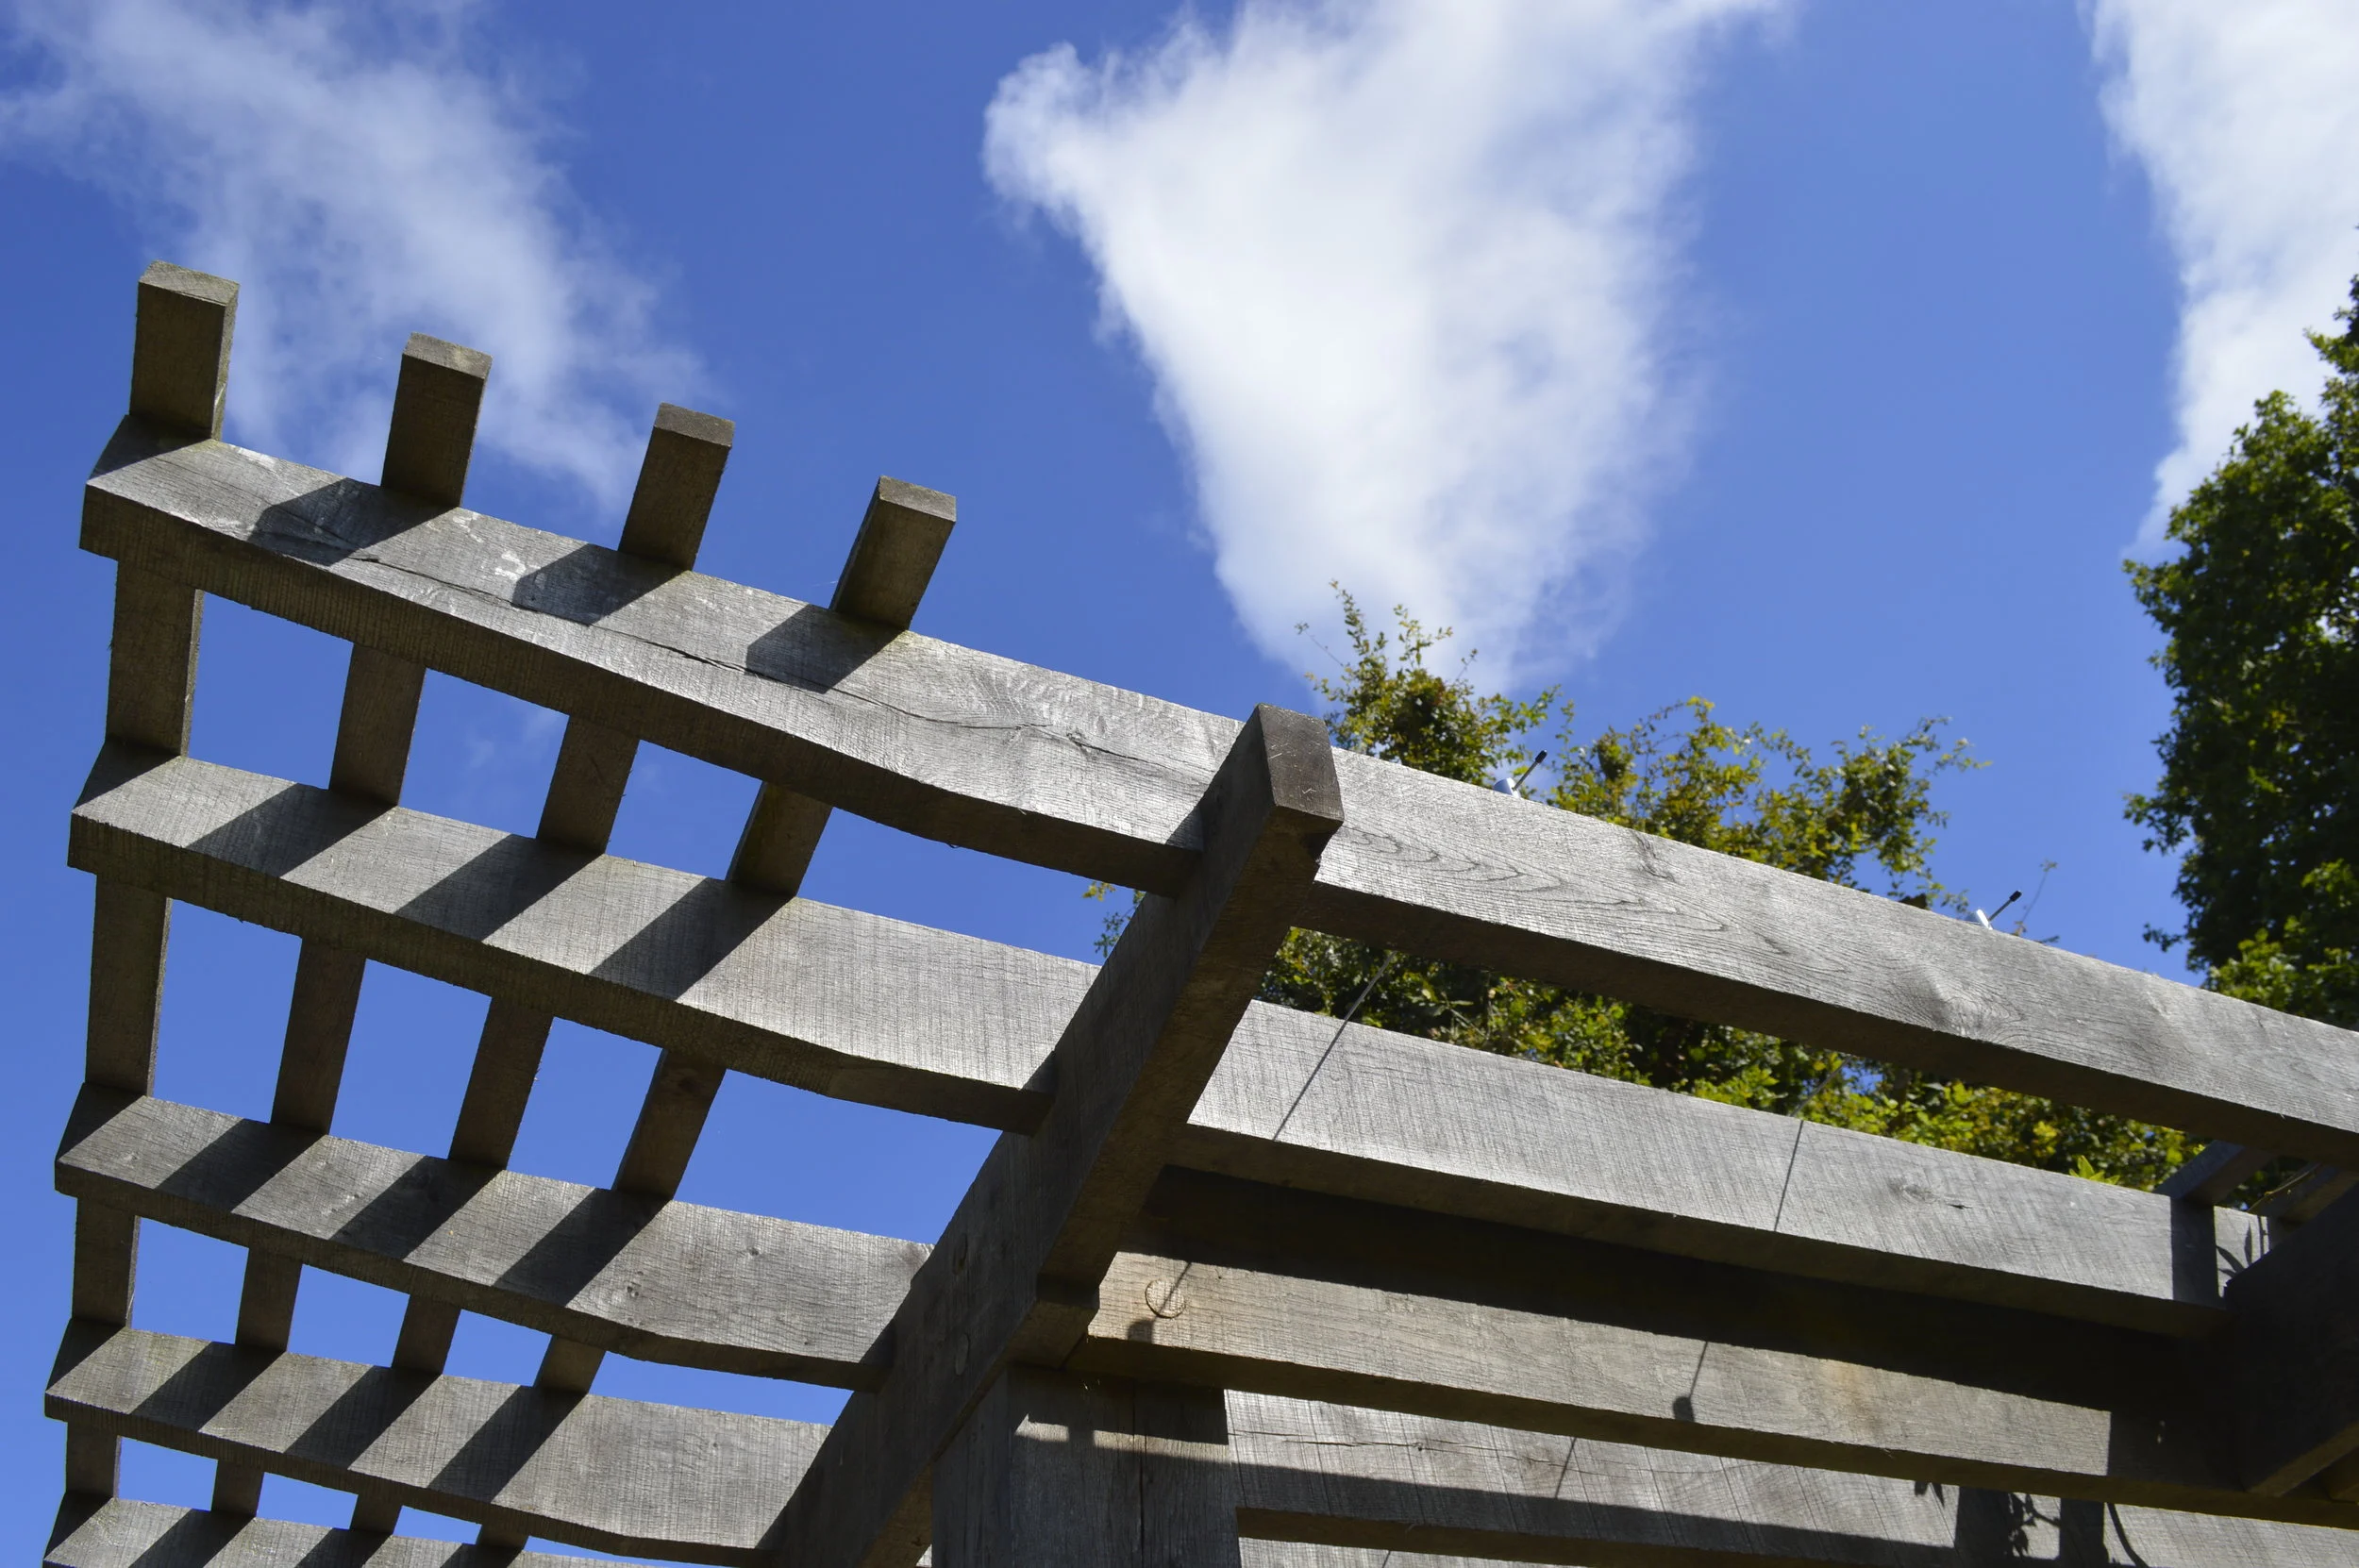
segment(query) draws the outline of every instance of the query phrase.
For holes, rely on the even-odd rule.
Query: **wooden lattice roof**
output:
[[[1376,1568],[1390,1552],[1615,1564],[2351,1563],[2359,1510],[2359,1041],[2341,1031],[1835,887],[1332,749],[1316,721],[1266,707],[1240,723],[932,640],[908,629],[956,517],[949,496],[880,480],[827,608],[697,574],[693,564],[734,433],[726,420],[664,407],[616,550],[481,515],[460,504],[488,358],[421,337],[405,353],[380,484],[304,468],[219,441],[236,288],[159,263],[142,280],[131,407],[87,486],[82,543],[119,563],[105,744],[72,819],[71,862],[97,878],[87,1075],[56,1168],[76,1209],[73,1312],[47,1407],[67,1424],[67,1495],[48,1561],[77,1568],[490,1562],[533,1538],[688,1561],[781,1565],[1096,1563]],[[1272,950],[1297,925],[2189,1128],[2217,1141],[2167,1193],[2133,1192],[1455,1048],[1253,1001]],[[704,1116],[727,1071],[1004,1133],[934,1246],[676,1201]],[[802,872],[831,811],[1149,892],[1103,968],[799,898]],[[174,900],[296,934],[303,942],[273,1115],[255,1122],[153,1096],[158,1001]],[[352,642],[352,666],[326,787],[267,777],[187,755],[200,609],[213,594]],[[487,993],[491,1009],[445,1158],[331,1135],[346,1043],[370,960]],[[400,806],[412,725],[429,668],[569,715],[538,834],[519,837]],[[554,1018],[659,1045],[663,1058],[611,1186],[598,1191],[506,1169]],[[604,853],[643,739],[763,781],[728,877],[706,878]],[[249,1249],[233,1343],[128,1327],[140,1220]],[[608,1398],[589,1391],[606,1353],[853,1390],[833,1427]],[[287,1352],[303,1265],[407,1293],[401,1336],[377,1368]],[[123,1437],[218,1460],[213,1508],[189,1511],[116,1496]],[[551,1335],[529,1388],[443,1374],[462,1309]],[[253,1519],[265,1471],[354,1493],[348,1531]],[[2241,1176],[2279,1154],[2315,1161],[2313,1179],[2271,1215],[2216,1207]],[[481,1523],[477,1548],[390,1536],[405,1504]]]

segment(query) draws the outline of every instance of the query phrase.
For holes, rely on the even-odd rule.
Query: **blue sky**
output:
[[[1558,682],[1592,730],[1694,693],[1815,742],[1942,714],[1991,766],[1947,783],[1940,876],[1989,905],[2055,863],[2032,924],[2079,952],[2170,971],[2140,931],[2175,923],[2168,871],[2120,817],[2121,795],[2150,781],[2167,703],[2120,565],[2262,392],[2317,385],[2300,327],[2325,325],[2359,262],[2359,38],[2332,0],[1987,0],[1879,7],[1795,0],[1205,7],[1179,21],[1165,4],[647,8],[457,1],[394,19],[362,5],[20,4],[0,13],[0,324],[11,590],[6,615],[5,957],[17,1041],[0,1208],[18,1263],[0,1411],[11,1550],[32,1550],[52,1508],[61,1442],[37,1393],[64,1309],[69,1213],[47,1167],[78,1073],[90,884],[62,866],[65,814],[99,737],[110,567],[74,549],[78,484],[125,402],[134,278],[154,256],[228,274],[244,285],[229,438],[372,477],[402,335],[433,331],[495,356],[471,506],[610,542],[658,398],[732,416],[739,439],[703,556],[707,571],[824,600],[878,473],[956,492],[962,519],[917,625],[930,634],[1232,714],[1263,699],[1306,708],[1328,579],[1451,625],[1520,692]],[[980,1134],[730,1079],[685,1195],[860,1228],[930,1238],[984,1145]],[[838,815],[805,891],[827,900],[1084,956],[1097,917],[1074,880],[921,842]],[[266,1114],[294,942],[186,909],[176,925],[159,1092],[243,1114]],[[340,644],[217,604],[207,620],[194,747],[210,759],[322,782],[343,664]],[[446,1143],[481,999],[372,968],[338,1131],[430,1151]],[[556,716],[435,678],[407,797],[420,808],[529,832],[560,728]],[[517,1159],[526,1168],[594,1182],[611,1176],[654,1051],[561,1025]],[[648,750],[624,809],[617,852],[718,874],[752,792],[746,781]],[[230,1250],[148,1227],[139,1321],[226,1339],[238,1276]],[[374,1361],[390,1353],[397,1299],[311,1275],[296,1348]],[[612,1361],[600,1390],[824,1419],[831,1394]],[[535,1337],[469,1319],[453,1370],[527,1380]],[[199,1503],[210,1467],[135,1449],[132,1493]],[[274,1480],[264,1511],[340,1524],[341,1498]]]

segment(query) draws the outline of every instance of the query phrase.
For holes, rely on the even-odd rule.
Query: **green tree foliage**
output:
[[[1562,726],[1541,799],[1551,806],[1925,907],[1958,911],[1964,901],[1930,875],[1934,834],[1947,819],[1931,805],[1932,784],[1944,774],[1976,765],[1929,720],[1890,741],[1866,731],[1823,759],[1782,731],[1729,726],[1699,697],[1581,741],[1553,691],[1524,704],[1476,690],[1464,662],[1447,676],[1428,661],[1450,634],[1427,630],[1399,611],[1397,632],[1373,629],[1347,593],[1341,596],[1351,656],[1336,679],[1313,678],[1338,745],[1477,785],[1504,786],[1533,767],[1535,735],[1552,715]],[[2028,1095],[1928,1077],[1806,1044],[1672,1016],[1634,1005],[1298,930],[1290,936],[1263,983],[1266,1000],[1490,1051],[1932,1144],[2115,1181],[2150,1185],[2187,1152],[2180,1135]]]
[[[2167,561],[2130,567],[2136,595],[2167,638],[2155,660],[2175,695],[2170,727],[2159,740],[2163,775],[2152,793],[2131,796],[2128,814],[2149,831],[2148,847],[2182,852],[2176,889],[2187,914],[2183,931],[2148,933],[2167,949],[2181,942],[2215,990],[2351,1027],[2359,1026],[2359,279],[2340,335],[2309,334],[2330,373],[2317,417],[2282,392],[2262,400],[2220,466],[2172,512],[2167,534],[2183,549]]]

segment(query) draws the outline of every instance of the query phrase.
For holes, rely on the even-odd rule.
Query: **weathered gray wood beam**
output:
[[[235,282],[157,260],[148,266],[139,282],[129,412],[166,430],[201,439],[217,438],[222,427],[239,290]]]
[[[87,489],[83,543],[120,560],[600,723],[919,834],[1165,892],[1182,885],[1201,834],[1195,805],[1234,730],[1230,722],[694,575],[663,575],[616,553],[473,514],[436,519],[380,491],[216,443],[164,451],[126,427]],[[1845,890],[1362,757],[1337,760],[1352,825],[1325,861],[1303,923],[1347,936],[1613,994],[1667,1009],[2359,1168],[2359,1056],[2344,1032]]]
[[[133,1329],[97,1330],[69,1329],[45,1403],[51,1416],[112,1434],[411,1505],[590,1549],[723,1564],[761,1562],[764,1538],[826,1428],[787,1421],[532,1389],[452,1376],[427,1376],[293,1354],[270,1354]]]
[[[1868,1568],[1999,1568],[2036,1561],[2070,1568],[2343,1568],[2359,1549],[2359,1538],[2347,1530],[1956,1488],[1694,1455],[1233,1393],[1227,1404],[1244,1533],[1328,1545],[1246,1548],[1247,1568],[1434,1568],[1504,1560],[1618,1565],[1622,1568],[1748,1568],[1803,1564]]]
[[[604,1190],[272,1126],[171,1102],[88,1089],[78,1103],[56,1165],[59,1191],[95,1196],[130,1212],[418,1296],[647,1359],[851,1388],[875,1387],[882,1380],[882,1335],[928,1249],[921,1244]]]
[[[1240,1568],[1237,1484],[1230,1461],[1226,1410],[1220,1391],[1082,1377],[1041,1368],[1011,1365],[996,1377],[932,1469],[930,1568]]]
[[[547,1553],[495,1551],[443,1541],[339,1530],[285,1521],[219,1514],[153,1503],[73,1497],[64,1506],[43,1560],[43,1568],[618,1568],[599,1560]]]
[[[236,283],[158,261],[148,266],[139,284],[128,415],[164,442],[216,438],[223,417],[238,293]],[[105,727],[109,741],[175,754],[188,750],[203,596],[185,584],[119,565],[113,609]],[[157,892],[101,880],[94,896],[85,1081],[143,1094],[153,1081],[169,916],[169,903]],[[76,1206],[71,1295],[74,1314],[97,1324],[127,1324],[136,1275],[137,1225],[129,1215],[84,1204]],[[67,1487],[96,1496],[114,1493],[119,1444],[98,1433],[68,1433]]]
[[[1003,1369],[1012,1364],[1060,1365],[1096,1312],[1096,1288],[1237,1026],[1316,869],[1320,853],[1342,821],[1330,748],[1317,720],[1263,706],[1242,728],[1203,805],[1207,844],[1195,876],[1176,899],[1152,894],[1141,906],[1060,1036],[1053,1057],[1057,1096],[1035,1134],[1001,1136],[894,1318],[894,1362],[881,1391],[853,1395],[781,1520],[779,1549],[808,1568],[850,1568],[864,1561],[913,1563],[925,1544],[928,1469]]]
[[[1612,1300],[1498,1301],[1468,1298],[1409,1282],[1395,1286],[1124,1252],[1103,1283],[1101,1310],[1069,1366],[1772,1462],[2126,1504],[2359,1527],[2359,1508],[2322,1498],[2250,1493],[2216,1443],[2208,1391],[2166,1356],[2130,1346],[2077,1348],[2022,1323],[2012,1337],[1983,1324],[1978,1340],[1955,1342],[1860,1317],[1817,1327],[1744,1304],[1698,1301],[1698,1329],[1657,1303],[1641,1312]],[[1864,1335],[1856,1348],[1826,1343],[1829,1328]]]
[[[878,1343],[925,1247],[676,1203],[659,1208],[519,1173],[465,1172],[432,1159],[336,1139],[316,1139],[167,1102],[113,1098],[88,1092],[59,1163],[60,1189],[108,1197],[122,1209],[394,1288],[429,1292],[484,1312],[651,1359],[854,1387],[875,1385]],[[1579,1509],[1539,1532],[1548,1541],[1604,1539],[1629,1546],[1726,1536],[1732,1522],[1758,1525],[1765,1541],[1813,1527],[1874,1543],[1916,1543],[1919,1532],[1877,1518],[1917,1516],[1909,1498],[1946,1497],[1903,1481],[1750,1466],[1717,1459],[1654,1453],[1636,1468],[1585,1464]],[[1410,1543],[1423,1528],[1500,1531],[1498,1505],[1462,1493],[1471,1485],[1440,1461],[1405,1478],[1386,1462],[1419,1444],[1455,1453],[1446,1424],[1354,1410],[1347,1417],[1413,1437],[1338,1437],[1315,1406],[1232,1393],[1240,1443],[1297,1429],[1272,1424],[1274,1410],[1300,1426],[1290,1460],[1246,1452],[1255,1465],[1302,1464],[1325,1455],[1324,1502],[1298,1507],[1329,1520],[1319,1538]],[[2158,1515],[2131,1535],[2140,1543],[2266,1539],[2269,1530]],[[2189,1564],[2341,1560],[2297,1528],[2276,1557],[2182,1552]],[[1767,1478],[1731,1489],[1717,1510],[1664,1489],[1660,1476],[1698,1476],[1706,1493],[1760,1470]],[[1511,1450],[1543,1454],[1552,1481],[1563,1472],[1570,1440],[1520,1434]],[[1180,1318],[1203,1309],[1193,1269],[1160,1302]],[[1957,1326],[1894,1314],[1899,1328],[1969,1337]],[[1839,1539],[1808,1561],[1909,1560],[1844,1555]],[[1185,1362],[1146,1359],[1126,1338],[1119,1354],[1165,1372]],[[1246,1506],[1285,1513],[1269,1490],[1252,1493]],[[1464,1549],[1511,1557],[1526,1549],[1492,1542]],[[1117,1276],[1157,1267],[1124,1256]],[[1692,1515],[1712,1526],[1698,1537],[1681,1523]],[[1102,1316],[1093,1333],[1129,1329]],[[1239,1403],[1263,1414],[1237,1422]]]
[[[102,761],[72,830],[73,862],[109,879],[310,937],[495,996],[491,1022],[560,1014],[718,1064],[832,1094],[1010,1128],[1037,1125],[1050,1049],[1091,980],[1088,965],[620,860],[597,858],[402,809],[363,816],[308,788],[184,759],[146,769],[129,753]],[[1823,1277],[2022,1307],[2189,1336],[2220,1326],[2220,1281],[2259,1255],[2265,1236],[2253,1216],[1810,1124],[1256,1004],[1198,1104],[1174,1158],[1198,1169]],[[504,1164],[514,1117],[468,1118],[494,1098],[520,1110],[529,1064],[497,1095],[471,1087],[454,1158]],[[530,1053],[481,1051],[477,1075]]]
[[[438,340],[413,334],[401,359],[383,467],[383,486],[453,508],[461,502],[491,357]],[[272,1114],[274,1123],[323,1134],[332,1123],[366,966],[360,954],[308,940],[300,950]],[[357,642],[352,650],[329,771],[329,790],[381,809],[399,804],[426,676],[425,665]],[[240,1299],[235,1342],[253,1350],[280,1351],[289,1347],[301,1268],[283,1257],[259,1252],[248,1257]],[[259,1508],[263,1475],[248,1467],[224,1465],[217,1477],[211,1507],[215,1512],[250,1515]]]

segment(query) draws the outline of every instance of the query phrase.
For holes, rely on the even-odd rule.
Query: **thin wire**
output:
[[[1272,1142],[1280,1138],[1352,1020],[1377,986],[1389,972],[1400,956],[1397,952],[1388,955],[1384,962],[1369,979],[1339,1020],[1337,1027],[1313,1068],[1271,1135]]]

